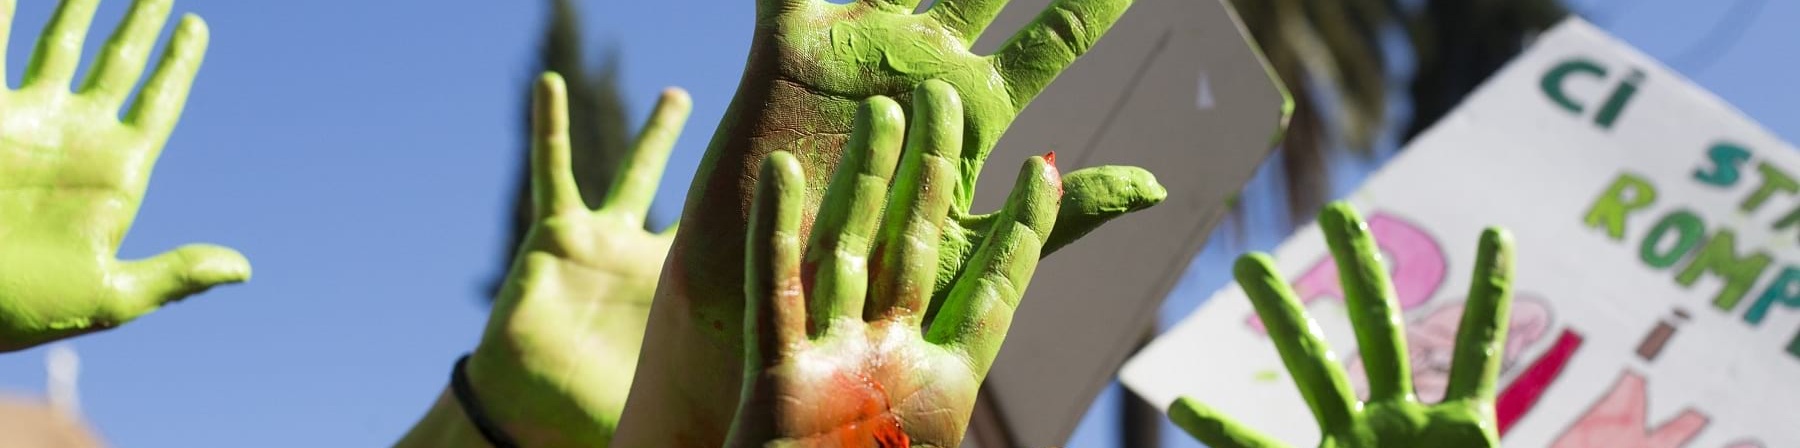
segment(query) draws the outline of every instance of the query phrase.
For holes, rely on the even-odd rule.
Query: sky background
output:
[[[82,357],[82,409],[113,445],[124,447],[355,447],[391,445],[421,415],[445,385],[453,359],[472,348],[485,320],[484,286],[502,266],[505,227],[521,158],[521,113],[548,2],[178,0],[176,10],[204,15],[212,29],[212,45],[185,114],[157,167],[144,205],[120,256],[141,258],[191,242],[219,243],[241,250],[254,264],[255,278],[250,284],[220,288],[115,330],[69,341]],[[1579,0],[1569,3],[1591,19],[1700,83],[1789,141],[1800,135],[1800,90],[1789,86],[1800,70],[1793,46],[1800,38],[1800,1]],[[617,48],[634,122],[641,122],[661,88],[674,84],[692,91],[696,107],[653,211],[664,223],[673,218],[704,145],[735,87],[748,44],[754,2],[743,0],[589,1],[582,2],[593,49]],[[1240,251],[1271,248],[1283,235],[1273,231],[1288,220],[1269,199],[1279,197],[1278,179],[1265,170],[1248,187],[1249,228],[1239,238],[1215,237],[1163,309],[1165,325],[1180,319],[1226,282],[1228,260]],[[0,356],[0,393],[34,396],[44,393],[44,348]],[[22,0],[5,56],[16,81],[55,0]],[[1122,399],[1116,388],[1106,393],[1069,446],[1116,446],[1112,404]],[[105,40],[129,1],[106,0],[88,44],[90,54]],[[1348,192],[1377,161],[1342,160],[1334,186]],[[1196,446],[1170,431],[1171,446]],[[1404,58],[1391,62],[1401,74],[1410,70]]]

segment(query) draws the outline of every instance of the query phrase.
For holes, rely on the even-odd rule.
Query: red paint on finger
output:
[[[1063,187],[1059,170],[1056,165],[1056,155],[1054,151],[1050,151],[1043,156],[1046,163],[1046,176],[1054,185],[1059,197],[1063,195]]]

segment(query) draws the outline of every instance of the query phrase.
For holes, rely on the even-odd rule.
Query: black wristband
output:
[[[466,417],[489,444],[497,448],[517,448],[518,444],[487,416],[476,395],[466,373],[466,367],[471,355],[465,355],[457,360],[453,369],[451,389]]]

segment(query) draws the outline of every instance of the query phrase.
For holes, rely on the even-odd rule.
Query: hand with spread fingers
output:
[[[216,285],[248,281],[252,270],[244,257],[231,249],[209,245],[190,245],[143,260],[119,261],[116,253],[140,206],[154,165],[177,122],[208,45],[208,28],[198,16],[183,16],[164,55],[122,121],[118,114],[143,72],[171,11],[171,0],[139,0],[134,3],[78,90],[70,91],[83,44],[100,0],[65,0],[45,29],[18,90],[4,89],[4,67],[0,65],[0,351],[19,350],[61,339],[115,327]],[[0,0],[0,49],[4,47],[17,0]]]
[[[687,92],[673,88],[666,90],[598,210],[583,204],[572,170],[566,83],[559,75],[550,72],[542,77],[535,88],[530,186],[535,221],[526,235],[492,311],[482,341],[468,361],[467,373],[485,414],[522,446],[608,446],[626,402],[661,267],[676,229],[655,233],[644,231],[644,223],[669,156],[692,108]],[[438,425],[429,415],[400,446],[462,446],[455,442],[471,437],[463,414],[449,411]],[[440,408],[454,407],[453,397],[440,398]]]
[[[743,393],[726,446],[904,447],[909,446],[959,447],[980,386],[1001,345],[1057,216],[1063,183],[1051,157],[1031,157],[1024,165],[1005,207],[948,292],[941,312],[926,318],[943,249],[940,238],[955,199],[952,186],[959,178],[958,154],[964,122],[955,92],[943,84],[928,85],[916,94],[910,132],[905,137],[901,106],[884,96],[865,101],[841,165],[832,179],[804,247],[801,229],[807,186],[800,159],[785,151],[772,154],[762,166],[752,210],[745,265],[746,299]]]
[[[1090,49],[1127,10],[1133,0],[1056,0],[991,55],[975,54],[970,48],[1007,4],[1008,0],[940,0],[918,13],[919,0],[861,0],[840,4],[819,0],[757,0],[756,24],[746,68],[735,97],[718,128],[692,185],[659,294],[663,297],[652,312],[640,376],[620,437],[646,446],[670,443],[663,436],[679,433],[691,445],[717,445],[730,420],[729,410],[718,409],[716,396],[736,394],[742,329],[741,280],[716,274],[740,269],[747,217],[760,164],[775,150],[789,151],[799,162],[810,189],[802,197],[806,211],[817,209],[827,178],[839,167],[860,101],[883,95],[910,109],[917,100],[909,91],[927,81],[943,83],[959,92],[964,103],[962,141],[952,152],[960,170],[952,186],[949,217],[939,235],[945,262],[935,267],[937,292],[947,292],[970,254],[982,245],[999,217],[971,213],[975,185],[983,163],[1017,115],[1066,68]],[[1074,171],[1067,176],[1065,202],[1043,252],[1048,254],[1114,218],[1159,203],[1167,194],[1145,169],[1108,166]],[[941,294],[928,304],[934,311],[946,299]],[[802,236],[811,230],[810,223],[802,222]]]
[[[1505,230],[1489,229],[1482,234],[1469,296],[1458,331],[1449,382],[1442,402],[1426,404],[1415,398],[1399,306],[1374,240],[1362,219],[1347,204],[1335,203],[1323,210],[1319,222],[1337,265],[1371,390],[1367,402],[1359,402],[1316,325],[1266,255],[1252,254],[1239,259],[1235,271],[1238,282],[1250,298],[1322,431],[1321,447],[1367,448],[1400,446],[1499,447],[1499,437],[1494,408],[1495,388],[1506,336],[1511,299],[1512,242]],[[1169,408],[1170,419],[1196,438],[1214,448],[1285,446],[1234,421],[1198,401],[1183,397]]]

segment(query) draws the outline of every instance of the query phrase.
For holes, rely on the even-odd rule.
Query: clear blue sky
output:
[[[545,11],[544,2],[178,0],[177,11],[200,13],[211,23],[214,42],[186,113],[157,168],[148,198],[123,250],[124,257],[142,257],[189,242],[214,242],[241,249],[256,267],[251,284],[217,289],[116,330],[72,341],[83,360],[83,409],[113,444],[126,447],[265,447],[380,446],[391,443],[424,411],[445,382],[451,361],[472,346],[485,318],[481,285],[500,268],[504,223],[520,158],[520,109]],[[674,159],[656,214],[672,218],[697,158],[735,85],[748,42],[753,3],[747,0],[585,1],[592,44],[620,48],[634,118],[641,119],[661,87],[678,84],[693,92],[697,109]],[[1668,0],[1594,0],[1575,4],[1629,40],[1684,71],[1790,140],[1800,133],[1800,91],[1787,87],[1800,63],[1789,56],[1800,37],[1800,3],[1771,2],[1738,43],[1705,68],[1693,49],[1733,3]],[[1167,307],[1165,322],[1178,319],[1224,282],[1223,262],[1238,251],[1270,247],[1281,235],[1251,231],[1246,244],[1212,244]],[[0,390],[35,395],[43,389],[42,349],[0,356]],[[6,57],[16,76],[55,1],[24,0]],[[1098,411],[1070,446],[1112,446],[1111,412]],[[89,48],[102,43],[129,0],[106,0]],[[1282,219],[1269,207],[1252,203],[1252,224],[1267,226]],[[1253,183],[1251,197],[1271,197],[1273,181],[1266,174]]]

